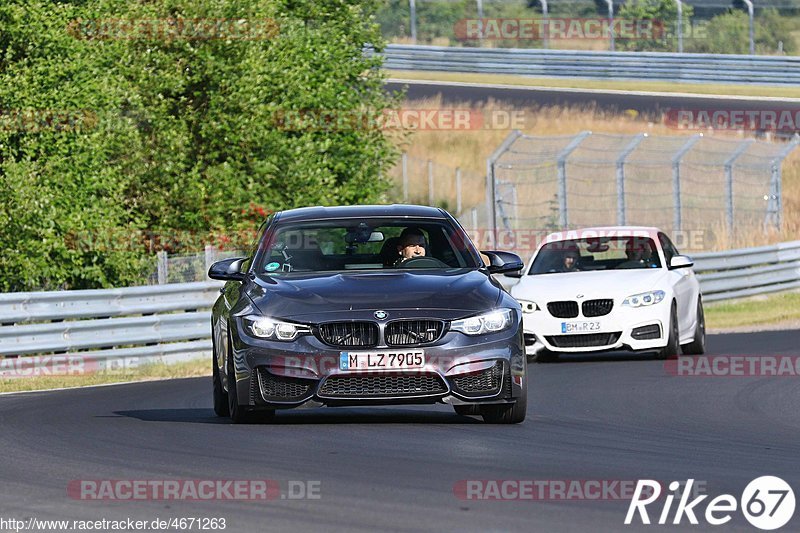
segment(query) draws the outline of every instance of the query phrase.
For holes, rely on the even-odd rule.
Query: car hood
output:
[[[623,298],[630,295],[654,289],[667,277],[667,270],[660,269],[650,269],[615,271],[588,271],[569,273],[560,273],[533,275],[526,275],[510,290],[513,297],[524,300],[542,301],[570,300],[575,299],[579,293],[584,299],[605,298]]]
[[[482,272],[476,270],[455,269],[442,271],[374,272],[293,274],[285,277],[268,277],[256,279],[249,288],[248,295],[261,313],[277,317],[289,318],[302,316],[309,321],[313,315],[319,315],[320,320],[333,313],[363,310],[368,311],[397,309],[416,310],[450,310],[446,314],[450,316],[465,316],[474,312],[491,309],[498,303],[502,293],[498,283]]]

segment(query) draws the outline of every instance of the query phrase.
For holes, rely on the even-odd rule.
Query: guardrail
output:
[[[18,357],[36,354],[64,354],[77,356],[82,361],[100,362],[99,369],[117,359],[135,358],[144,360],[169,362],[210,355],[210,308],[218,294],[221,283],[209,281],[114,289],[0,294],[0,358]],[[729,251],[697,254],[693,256],[705,301],[709,302],[791,289],[800,287],[800,240],[777,245]],[[501,276],[505,286],[513,283],[514,279]],[[0,359],[0,378],[7,374]]]
[[[391,44],[386,47],[384,67],[388,69],[497,74],[511,74],[534,77],[684,81],[685,82],[783,85],[800,85],[800,57],[644,52],[571,51],[538,49],[472,48]]]
[[[693,258],[695,262],[694,269],[698,276],[705,301],[716,301],[792,289],[800,287],[800,240],[776,245],[722,252],[695,254]]]
[[[113,368],[115,360],[174,362],[211,354],[210,309],[222,283],[209,281],[166,285],[97,290],[11,293],[0,294],[0,358],[16,357],[37,354],[52,354],[69,356],[69,364],[95,362],[94,370]],[[0,360],[0,378],[20,375],[37,375],[37,370],[5,364]],[[38,373],[48,373],[46,367]]]

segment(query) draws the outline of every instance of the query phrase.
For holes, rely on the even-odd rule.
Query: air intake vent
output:
[[[360,346],[364,347],[375,346],[378,340],[378,327],[376,323],[370,322],[333,322],[319,325],[319,332],[320,340],[329,345],[337,347],[349,347]]]
[[[547,306],[548,310],[552,316],[559,318],[573,318],[578,316],[578,304],[574,301],[557,301],[548,303]]]
[[[588,300],[582,303],[582,312],[585,317],[594,317],[603,316],[609,314],[613,307],[613,299],[596,299],[594,300]]]
[[[388,346],[416,346],[434,342],[440,338],[444,328],[443,322],[438,320],[400,320],[391,322],[386,326],[385,333],[385,341]]]

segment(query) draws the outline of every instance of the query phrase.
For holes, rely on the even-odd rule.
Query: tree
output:
[[[617,40],[620,50],[641,51],[672,51],[677,50],[677,5],[674,0],[627,0],[619,10],[618,17],[636,22],[643,21],[652,21],[653,32],[637,32],[634,38],[626,39],[622,38]],[[682,11],[684,34],[689,36],[693,7],[685,2]]]
[[[0,6],[0,21],[6,30],[0,37],[0,109],[46,114],[47,110],[88,117],[72,128],[14,126],[0,132],[0,243],[7,252],[0,257],[0,286],[5,290],[100,287],[140,281],[149,251],[141,241],[139,231],[210,235],[250,226],[248,207],[253,202],[268,211],[305,205],[380,202],[389,185],[385,175],[397,155],[392,143],[372,121],[330,125],[328,119],[298,128],[281,120],[287,113],[300,112],[322,117],[359,115],[373,118],[398,102],[384,94],[380,56],[364,53],[365,44],[380,52],[384,43],[373,17],[377,2],[336,0],[154,0],[145,3],[122,0],[76,0],[54,3],[47,0],[12,0]],[[172,251],[186,251],[189,245],[172,239]]]

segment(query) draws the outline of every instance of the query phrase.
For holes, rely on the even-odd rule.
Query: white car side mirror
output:
[[[684,268],[693,266],[693,261],[690,257],[683,255],[677,255],[672,257],[670,261],[669,268],[671,269]]]

